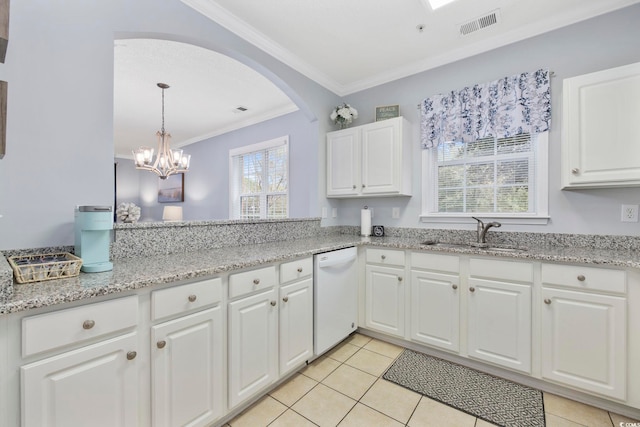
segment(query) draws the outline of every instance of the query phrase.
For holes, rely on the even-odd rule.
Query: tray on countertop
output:
[[[66,252],[64,253],[34,254],[30,255],[21,255],[9,257],[8,261],[13,269],[16,282],[20,284],[71,277],[78,276],[82,265],[82,259]]]

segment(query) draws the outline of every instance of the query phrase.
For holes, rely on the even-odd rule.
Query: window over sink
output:
[[[448,141],[430,149],[423,150],[423,205],[421,218],[422,222],[457,222],[466,221],[471,215],[497,218],[506,223],[547,223],[548,216],[548,131],[536,134],[523,134],[502,138],[490,137],[478,139],[472,142]]]
[[[289,210],[288,187],[289,182],[288,161],[288,135],[275,139],[234,149],[229,151],[230,167],[230,217],[234,219],[272,219],[287,218]]]

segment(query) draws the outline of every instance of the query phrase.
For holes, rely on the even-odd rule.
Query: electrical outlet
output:
[[[621,214],[621,221],[624,222],[638,222],[638,210],[639,206],[637,205],[622,205]]]
[[[335,218],[336,218],[338,214],[337,212],[337,208],[333,207],[335,208],[332,208],[332,217]]]
[[[328,207],[322,207],[321,213],[321,217],[323,218],[327,218],[328,213],[327,208]]]
[[[392,210],[392,219],[399,219],[400,217],[400,208],[398,207],[393,207]]]

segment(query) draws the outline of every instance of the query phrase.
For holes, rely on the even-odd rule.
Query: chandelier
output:
[[[169,88],[169,85],[162,83],[156,83],[162,90],[162,125],[161,130],[156,133],[158,140],[158,152],[154,161],[154,149],[149,147],[141,147],[137,150],[132,151],[136,168],[153,172],[157,174],[161,179],[165,179],[171,175],[188,171],[191,155],[184,155],[182,149],[170,149],[170,143],[171,135],[165,132],[164,123],[164,90]]]

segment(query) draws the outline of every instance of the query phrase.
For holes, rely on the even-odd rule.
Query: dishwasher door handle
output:
[[[356,254],[350,254],[346,256],[320,256],[318,263],[318,268],[328,268],[341,266],[348,263],[353,262],[356,258]]]

